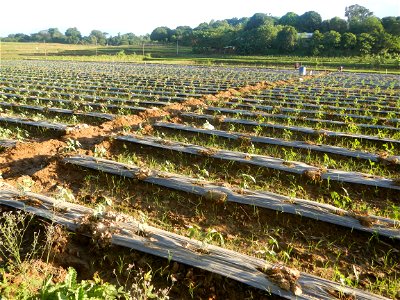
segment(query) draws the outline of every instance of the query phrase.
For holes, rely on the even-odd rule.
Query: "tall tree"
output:
[[[319,30],[322,22],[322,18],[321,18],[320,14],[314,11],[309,11],[298,17],[298,23],[297,27],[300,32],[314,32],[315,30]]]
[[[341,47],[345,50],[349,52],[354,49],[357,43],[357,39],[356,35],[350,32],[346,32],[342,35],[341,40]]]
[[[275,20],[274,18],[263,13],[256,13],[249,19],[244,28],[244,30],[248,31],[251,30],[256,29],[268,22],[269,23],[273,22],[274,24]]]
[[[89,36],[89,39],[92,44],[106,45],[107,40],[106,35],[107,34],[99,30],[92,30]]]
[[[340,45],[341,37],[340,33],[337,32],[333,30],[331,30],[323,35],[323,40],[322,40],[325,51],[323,52],[329,55],[335,54],[335,53],[337,49]]]
[[[367,55],[372,54],[372,50],[374,45],[375,40],[373,36],[371,34],[367,33],[361,33],[358,37],[358,50],[361,55]]]
[[[341,34],[347,31],[348,29],[348,25],[347,21],[338,17],[335,17],[329,20],[329,30],[333,30],[340,33]]]
[[[71,27],[66,30],[65,34],[67,42],[71,44],[75,44],[79,43],[82,38],[81,32],[75,27]]]
[[[178,40],[180,45],[186,46],[190,46],[192,42],[193,36],[193,31],[191,27],[189,26],[180,26],[173,30],[172,36],[172,40],[176,41],[177,40]]]
[[[349,24],[353,22],[362,22],[368,17],[373,15],[373,12],[366,8],[357,4],[356,4],[345,8],[345,15],[347,18]]]
[[[277,34],[276,40],[276,44],[278,49],[285,53],[294,51],[296,47],[298,38],[297,35],[297,31],[294,27],[290,26],[283,26],[279,32]]]
[[[50,36],[50,40],[51,42],[60,43],[65,43],[65,36],[60,32],[58,28],[50,28],[47,30]]]
[[[345,15],[347,18],[348,23],[350,32],[358,34],[366,31],[367,30],[363,29],[363,24],[367,19],[368,18],[373,16],[373,12],[366,8],[357,4],[356,4],[345,8]]]
[[[165,26],[161,26],[163,27],[158,27],[154,29],[150,35],[150,39],[153,41],[167,42],[170,41],[172,33],[172,30],[169,28]]]
[[[390,33],[388,34],[396,35],[400,36],[400,16],[396,17],[391,16],[389,17],[385,17],[381,19],[384,28],[386,32]]]
[[[281,25],[285,25],[289,26],[296,27],[298,21],[299,15],[293,12],[289,12],[287,13],[279,19],[279,24]]]
[[[324,49],[323,41],[324,35],[318,30],[317,30],[313,32],[313,35],[311,41],[311,53],[316,56],[321,54],[321,53]]]

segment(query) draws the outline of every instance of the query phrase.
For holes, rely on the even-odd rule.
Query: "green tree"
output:
[[[163,27],[158,27],[154,29],[150,35],[150,39],[153,41],[166,42],[170,41],[172,33],[172,30],[169,28],[165,26],[161,26]]]
[[[322,18],[321,18],[320,14],[314,11],[309,11],[303,14],[304,15],[299,16],[298,20],[297,29],[301,32],[314,32],[315,30],[319,30],[322,22]]]
[[[341,34],[347,31],[348,30],[348,26],[347,21],[338,17],[335,17],[329,20],[329,30],[332,30],[340,33]]]
[[[292,26],[283,26],[279,31],[277,34],[276,39],[276,43],[277,49],[285,53],[291,52],[295,50],[297,43],[298,39],[297,35],[298,33],[296,29]]]
[[[76,27],[71,27],[73,28],[68,28],[65,32],[66,39],[67,43],[74,44],[76,44],[80,42],[82,38],[82,36],[80,32]]]
[[[400,35],[400,16],[396,17],[395,17],[389,16],[391,17],[385,17],[381,19],[384,28],[387,33],[394,35]]]
[[[399,48],[398,41],[399,39],[392,35],[384,31],[380,31],[372,34],[374,39],[373,53],[378,54],[382,54],[384,55],[391,52],[394,53],[399,53]]]
[[[51,38],[50,33],[49,34],[48,30],[42,30],[37,33],[32,34],[31,37],[32,41],[43,42],[50,42]]]
[[[313,35],[311,41],[311,54],[315,56],[317,56],[321,54],[321,53],[324,49],[323,41],[324,37],[324,33],[323,35],[319,30],[317,30],[313,32]]]
[[[273,24],[267,22],[267,23],[263,25],[258,28],[255,34],[255,41],[256,39],[255,48],[255,52],[258,53],[263,54],[267,54],[268,49],[271,49],[273,46],[278,33],[278,27],[273,25]]]
[[[320,32],[324,33],[329,31],[330,29],[330,20],[326,20],[322,21],[320,28]]]
[[[357,44],[357,39],[356,35],[350,32],[345,32],[341,37],[341,47],[348,52],[349,52],[355,48]]]
[[[173,30],[172,39],[172,40],[176,41],[177,38],[179,40],[179,44],[185,46],[191,46],[192,44],[193,35],[193,31],[191,27],[187,26],[180,26]]]
[[[287,13],[279,19],[279,24],[285,26],[285,25],[289,26],[296,27],[296,26],[298,22],[298,18],[299,18],[298,14],[297,14],[293,12],[289,12]]]
[[[50,41],[56,43],[65,43],[66,41],[66,39],[64,35],[60,32],[58,28],[50,28],[47,30],[50,36]]]
[[[367,33],[362,33],[358,36],[357,40],[358,42],[357,44],[359,53],[362,55],[367,55],[372,54],[372,50],[374,45],[375,40],[373,36],[371,34]]]
[[[31,41],[31,37],[28,35],[22,33],[19,33],[15,34],[10,34],[5,38],[1,39],[5,42],[27,42]]]
[[[375,32],[379,32],[384,31],[384,29],[382,23],[380,19],[374,16],[369,16],[371,17],[367,17],[362,23],[362,32],[371,33]]]
[[[345,15],[347,18],[349,26],[349,31],[353,33],[357,34],[365,32],[371,33],[372,31],[365,29],[365,22],[366,22],[368,18],[373,17],[373,13],[366,8],[357,4],[356,4],[345,8]]]
[[[107,40],[106,35],[107,34],[99,30],[92,30],[88,38],[89,39],[90,43],[95,44],[102,45],[106,45]]]
[[[202,24],[193,30],[193,48],[195,52],[203,53],[206,52],[223,52],[226,46],[230,46],[235,35],[235,31],[234,27],[230,25],[226,20],[222,21],[213,21],[208,24]]]
[[[256,13],[249,19],[244,28],[245,31],[256,29],[267,23],[271,23],[274,24],[276,20],[272,17],[267,15],[268,14],[260,13]]]
[[[345,8],[345,15],[349,24],[353,23],[353,22],[357,23],[361,23],[368,17],[372,16],[374,12],[372,12],[366,8],[357,4],[356,4]]]
[[[331,54],[329,55],[335,54],[340,45],[341,37],[340,33],[337,32],[333,30],[331,30],[323,35],[322,43],[326,54]]]

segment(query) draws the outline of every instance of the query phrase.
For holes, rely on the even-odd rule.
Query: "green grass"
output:
[[[48,43],[25,43],[3,42],[1,45],[1,59],[35,59],[85,61],[123,61],[127,62],[144,61],[156,63],[193,64],[210,65],[214,64],[223,65],[230,65],[235,64],[262,67],[285,68],[293,68],[294,63],[299,62],[306,66],[315,70],[335,70],[340,66],[344,66],[345,71],[358,72],[400,73],[400,68],[398,60],[394,59],[385,59],[382,63],[376,57],[320,57],[282,56],[273,55],[267,56],[206,55],[193,54],[191,47],[178,46],[178,55],[174,44],[145,44],[143,49],[143,45],[113,46],[75,45]]]

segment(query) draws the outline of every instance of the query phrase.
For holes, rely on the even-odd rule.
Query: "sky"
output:
[[[83,35],[88,35],[92,29],[96,29],[113,35],[131,32],[138,35],[150,34],[156,27],[165,26],[174,29],[178,26],[189,26],[193,28],[203,22],[233,18],[250,17],[256,13],[265,13],[280,17],[291,11],[300,15],[307,11],[317,11],[324,20],[337,16],[345,19],[345,7],[356,4],[366,7],[378,17],[393,16],[400,16],[400,1],[396,0],[335,0],[331,1],[313,0],[302,1],[284,0],[273,1],[267,0],[198,0],[194,1],[174,0],[143,0],[139,1],[131,0],[37,0],[5,0],[0,4],[0,36],[6,36],[12,33],[20,33],[31,34],[41,30],[55,27],[64,33],[68,27],[77,27]]]

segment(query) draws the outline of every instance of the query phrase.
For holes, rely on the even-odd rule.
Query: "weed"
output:
[[[74,152],[78,150],[78,149],[82,147],[81,143],[77,140],[74,140],[70,138],[68,138],[66,144],[67,145],[63,148],[63,152]]]

